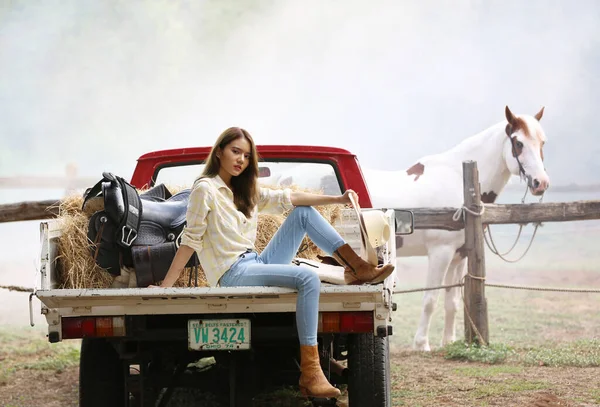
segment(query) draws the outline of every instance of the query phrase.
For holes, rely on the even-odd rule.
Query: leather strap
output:
[[[124,213],[120,220],[114,220],[119,222],[117,232],[117,244],[127,248],[131,246],[133,242],[137,237],[140,225],[142,214],[142,204],[136,189],[124,179],[109,172],[102,172],[103,178],[97,184],[85,191],[84,196],[84,201],[81,208],[84,208],[89,199],[100,195],[102,191],[102,184],[107,181],[113,184],[118,184],[122,192],[124,208]],[[106,207],[106,199],[105,201],[105,209]]]
[[[137,237],[140,225],[142,214],[142,207],[140,199],[136,189],[126,181],[120,177],[115,177],[123,189],[124,193],[125,207],[125,214],[119,226],[121,237],[117,242],[120,246],[129,247]]]

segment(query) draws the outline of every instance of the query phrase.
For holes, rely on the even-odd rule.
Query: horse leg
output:
[[[443,346],[456,340],[456,316],[460,303],[460,299],[461,287],[454,287],[445,290],[445,325],[442,343]],[[467,261],[466,258],[459,257],[453,259],[449,267],[445,280],[445,285],[451,285],[459,283],[463,275]]]
[[[428,270],[426,287],[432,287],[441,285],[454,254],[455,250],[450,246],[434,247],[428,251]],[[414,340],[414,350],[430,351],[429,338],[428,339],[431,318],[437,302],[439,294],[439,290],[432,290],[424,292],[423,307],[419,324]]]

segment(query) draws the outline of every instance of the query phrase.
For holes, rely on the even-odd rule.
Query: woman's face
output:
[[[244,137],[237,138],[224,147],[218,154],[221,170],[232,176],[239,176],[248,166],[250,162],[251,146],[248,140]]]

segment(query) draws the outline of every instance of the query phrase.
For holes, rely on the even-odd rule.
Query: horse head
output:
[[[526,179],[530,190],[533,195],[541,195],[546,191],[549,186],[549,178],[544,167],[543,160],[543,148],[546,140],[546,136],[540,123],[544,110],[543,106],[538,113],[533,116],[525,115],[514,115],[506,105],[505,112],[507,121],[506,130],[506,134],[508,138],[508,142],[504,144],[504,159],[509,170],[514,175],[518,175]]]

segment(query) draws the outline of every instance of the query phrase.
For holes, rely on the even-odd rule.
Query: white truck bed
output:
[[[274,287],[231,287],[153,288],[59,289],[55,259],[57,255],[57,245],[61,230],[59,220],[41,223],[41,288],[34,291],[42,304],[42,311],[51,326],[60,324],[60,316],[144,315],[205,313],[216,314],[241,313],[295,312],[296,307],[296,290]],[[352,286],[322,283],[319,311],[374,311],[376,319],[385,324],[391,320],[392,295],[396,270],[383,284]],[[355,213],[351,210],[343,210],[340,218],[335,226],[345,240],[358,251],[359,233]],[[393,262],[395,258],[395,240],[392,235],[384,253],[384,261]],[[393,210],[388,210],[385,215],[390,223],[390,230],[395,231],[395,218]]]

